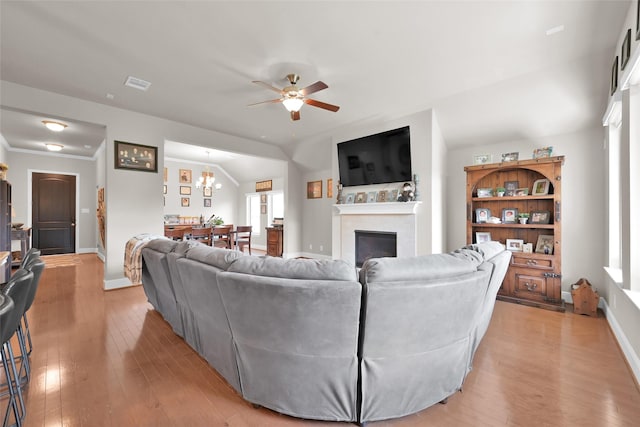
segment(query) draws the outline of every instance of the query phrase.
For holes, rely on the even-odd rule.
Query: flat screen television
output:
[[[412,177],[410,142],[410,128],[404,127],[344,142],[337,144],[340,182],[344,187],[411,181]]]

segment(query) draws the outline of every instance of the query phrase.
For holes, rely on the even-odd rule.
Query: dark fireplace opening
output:
[[[366,260],[370,258],[389,257],[397,257],[397,233],[393,232],[368,231],[360,230],[355,230],[355,252],[356,266],[361,267]]]

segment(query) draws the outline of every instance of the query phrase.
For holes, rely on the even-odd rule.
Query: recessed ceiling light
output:
[[[93,148],[92,147],[91,145],[86,144],[85,143],[84,148],[89,149]]]
[[[151,82],[146,81],[142,79],[131,76],[128,76],[124,84],[126,86],[134,88],[139,90],[146,91],[147,91],[151,84]]]
[[[58,122],[45,120],[46,121],[42,121],[42,122],[49,130],[57,132],[63,131],[67,126],[66,124]]]
[[[63,145],[57,144],[46,144],[46,146],[49,151],[53,151],[58,152],[56,151],[61,151],[63,147]]]
[[[558,25],[558,26],[551,28],[546,31],[546,35],[548,36],[564,31],[565,28],[564,25]]]

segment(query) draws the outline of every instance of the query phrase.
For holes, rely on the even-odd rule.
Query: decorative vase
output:
[[[522,218],[519,218],[520,223],[522,224],[526,224],[528,219],[529,218],[520,217]]]

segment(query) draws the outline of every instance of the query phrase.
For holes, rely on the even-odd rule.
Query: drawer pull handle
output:
[[[527,262],[528,265],[537,265],[537,261],[532,259],[529,259]]]
[[[531,292],[535,290],[537,286],[537,283],[534,283],[532,284],[528,282],[524,282],[524,286],[528,289],[527,290]]]

